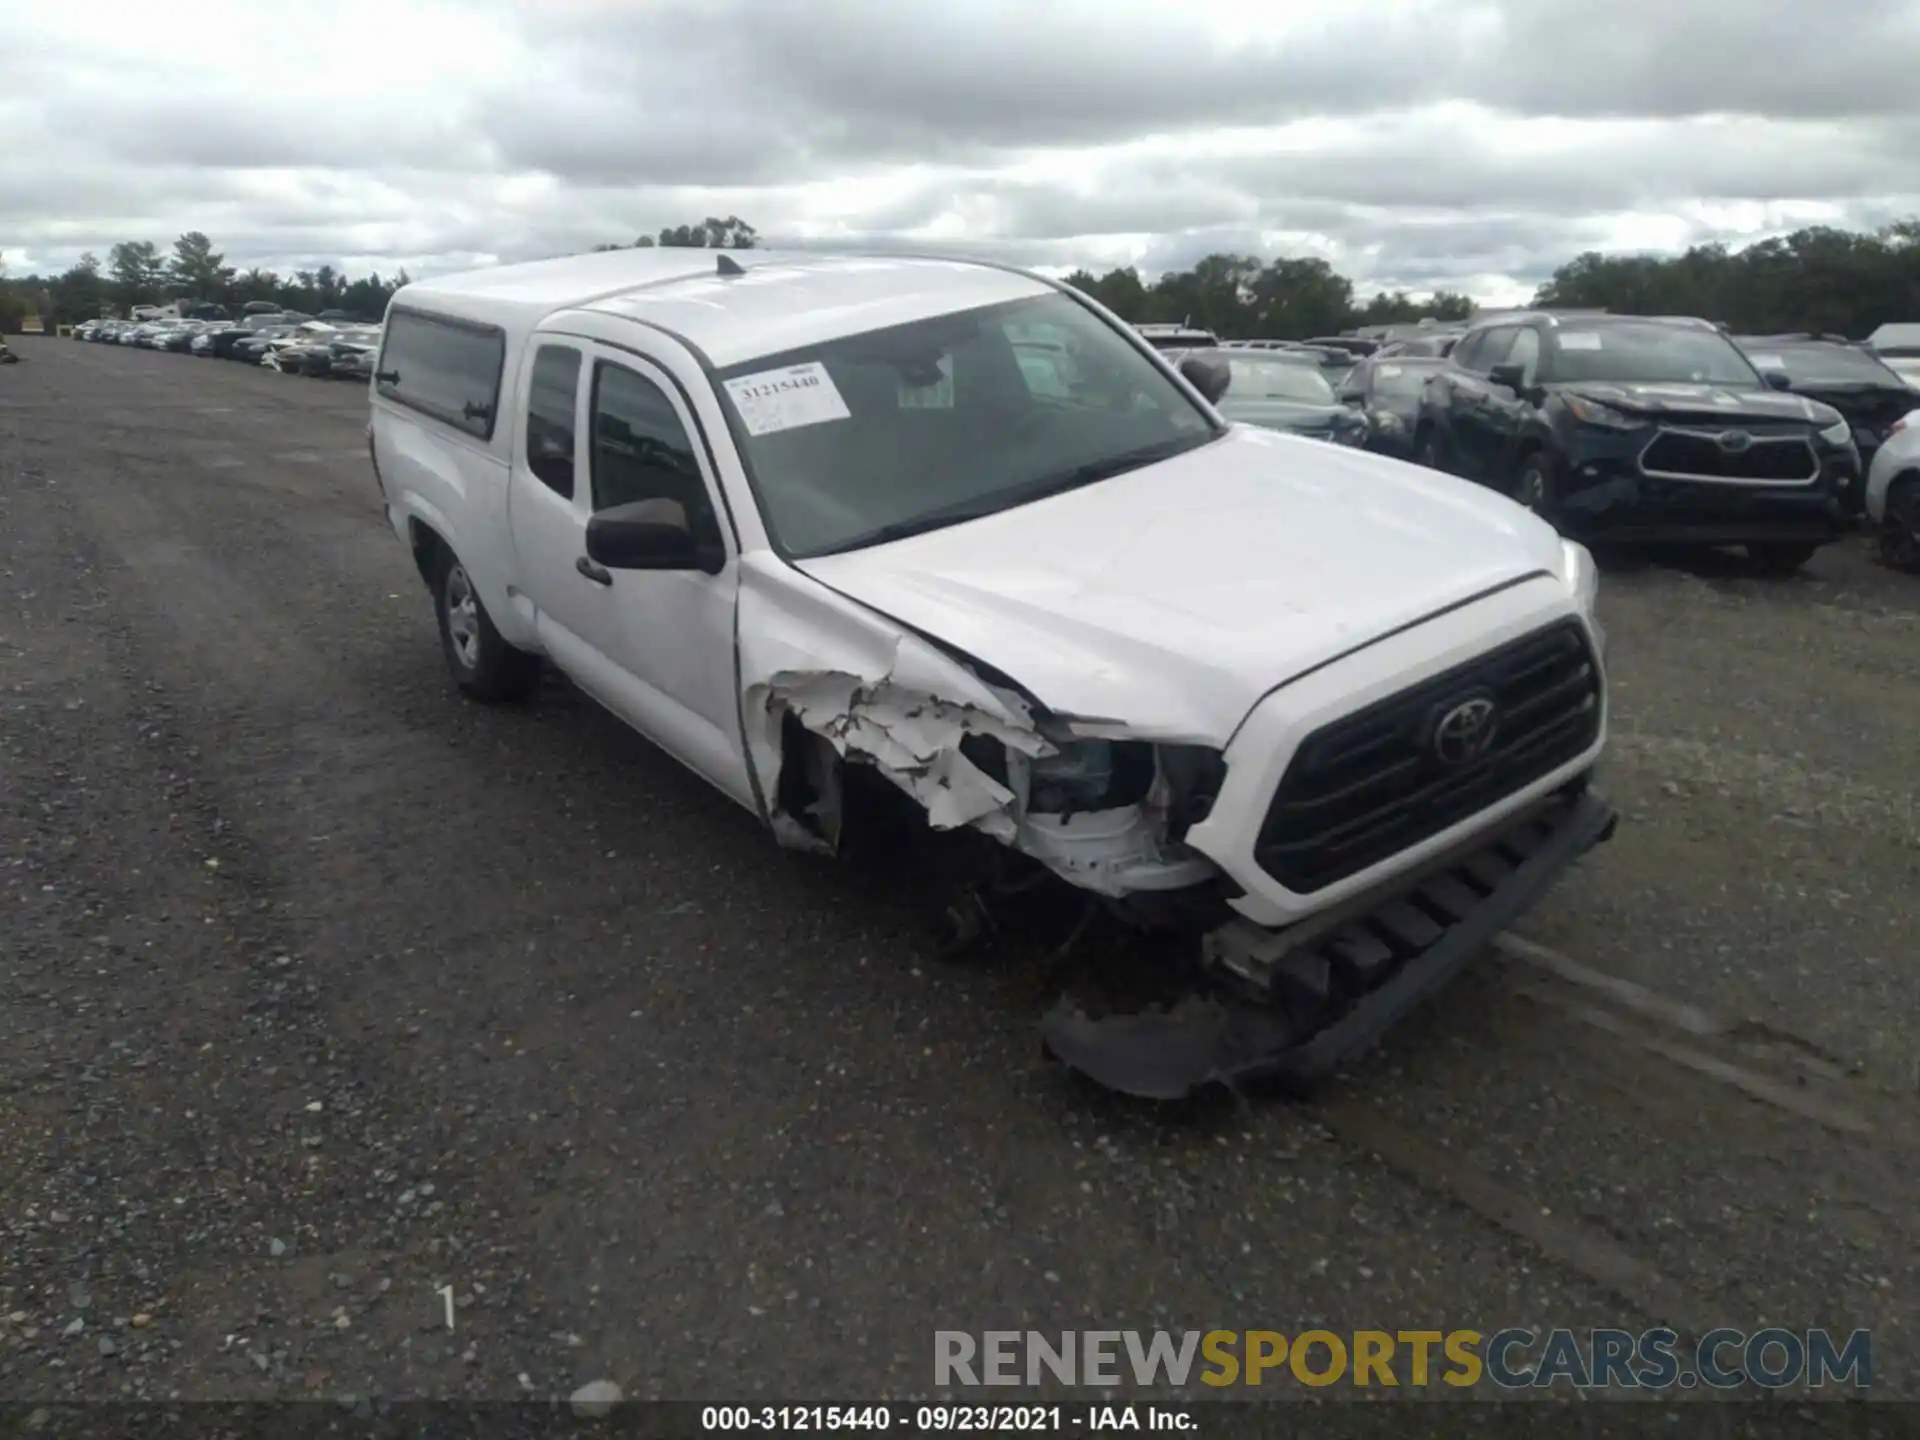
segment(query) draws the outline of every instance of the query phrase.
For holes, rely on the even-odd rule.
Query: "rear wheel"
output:
[[[487,703],[518,700],[532,693],[542,676],[539,657],[512,647],[500,636],[462,563],[450,550],[441,549],[434,593],[445,658],[457,686],[469,697]]]
[[[1920,572],[1920,477],[1909,476],[1895,483],[1888,493],[1878,537],[1878,545],[1882,559],[1890,566],[1910,572]]]
[[[1763,574],[1774,577],[1786,577],[1797,573],[1820,547],[1814,544],[1778,542],[1748,544],[1744,547],[1754,567]]]

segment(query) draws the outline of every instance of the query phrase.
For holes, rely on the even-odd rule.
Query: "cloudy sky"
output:
[[[1046,268],[1184,265],[1212,250],[1323,255],[1366,290],[1463,288],[1488,301],[1513,299],[1581,249],[1674,249],[1713,237],[1735,242],[1813,222],[1873,225],[1920,210],[1920,0],[1128,0],[172,0],[0,0],[0,253],[12,273],[63,268],[83,250],[200,228],[236,263],[425,272],[578,250],[712,214],[739,214],[771,241],[924,247],[988,254]]]

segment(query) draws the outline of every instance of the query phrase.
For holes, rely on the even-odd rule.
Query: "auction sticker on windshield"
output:
[[[728,380],[724,385],[751,436],[759,436],[830,421],[850,418],[850,412],[827,370],[818,362],[809,362]]]
[[[1562,331],[1558,337],[1558,344],[1562,350],[1591,350],[1596,351],[1603,348],[1600,334],[1593,331]]]

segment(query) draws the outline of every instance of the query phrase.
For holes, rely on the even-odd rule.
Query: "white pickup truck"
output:
[[[371,392],[370,453],[391,523],[432,591],[454,680],[477,700],[526,697],[549,660],[578,687],[763,821],[781,844],[833,852],[873,792],[908,802],[931,828],[985,838],[1142,923],[1177,924],[1202,937],[1195,989],[1178,1003],[1129,1016],[1094,1015],[1065,1000],[1043,1022],[1051,1053],[1109,1087],[1157,1097],[1262,1075],[1306,1086],[1444,982],[1613,826],[1613,812],[1588,783],[1605,741],[1607,707],[1592,558],[1515,503],[1473,484],[1354,450],[1222,421],[1205,364],[1176,371],[1137,332],[1077,291],[1039,276],[979,262],[662,249],[599,253],[414,282],[393,298]]]

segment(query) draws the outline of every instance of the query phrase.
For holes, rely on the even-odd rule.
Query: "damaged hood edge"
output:
[[[1143,739],[1223,745],[1263,695],[1317,666],[1530,574],[1560,569],[1560,543],[1552,529],[1512,502],[1480,486],[1387,458],[1268,431],[1237,429],[1220,442],[1109,481],[908,539],[793,563],[802,573],[960,657],[972,657],[1015,681],[1052,714]]]

